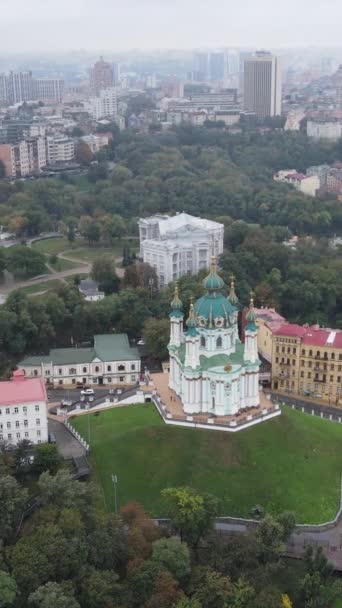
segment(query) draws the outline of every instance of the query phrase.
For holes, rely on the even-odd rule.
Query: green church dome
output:
[[[214,291],[218,290],[223,289],[225,285],[222,279],[217,273],[217,269],[216,258],[212,256],[211,263],[211,269],[209,275],[205,278],[203,282],[203,286],[206,290],[210,291]]]
[[[208,293],[197,300],[195,306],[195,312],[199,327],[209,327],[209,328],[229,326],[234,322],[234,314],[237,310],[232,304],[227,297],[224,296],[221,291],[225,286],[224,282],[217,272],[216,258],[212,258],[211,268],[210,273],[207,278],[203,281],[203,285]]]

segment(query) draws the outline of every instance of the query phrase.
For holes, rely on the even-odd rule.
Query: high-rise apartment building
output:
[[[8,101],[11,105],[27,101],[33,100],[33,84],[32,73],[31,71],[15,72],[11,71],[7,77],[7,89]]]
[[[336,106],[341,109],[342,109],[342,64],[340,64],[338,69],[335,75],[336,91]]]
[[[109,63],[104,61],[102,56],[100,60],[96,62],[91,71],[91,88],[93,92],[97,95],[103,90],[114,87],[114,75],[113,66]]]
[[[0,104],[3,104],[7,102],[8,98],[7,83],[7,79],[6,74],[2,73],[0,73]]]
[[[279,58],[268,52],[260,51],[245,59],[244,64],[244,109],[254,111],[258,118],[273,117],[281,114],[281,74]]]
[[[219,81],[224,79],[226,75],[226,60],[224,52],[211,52],[209,58],[209,69],[210,79],[213,81]]]
[[[195,62],[194,80],[201,81],[208,80],[209,76],[209,54],[206,52],[196,52],[194,60],[195,58],[194,64]]]
[[[33,99],[38,100],[47,100],[59,102],[63,101],[64,89],[64,79],[36,78],[35,78],[33,81]]]
[[[113,66],[113,73],[114,85],[117,86],[119,85],[121,78],[121,64],[118,62],[114,62],[112,68]]]

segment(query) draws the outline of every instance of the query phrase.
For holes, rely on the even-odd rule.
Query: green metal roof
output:
[[[103,361],[128,361],[140,359],[140,355],[136,347],[130,347],[127,334],[106,334],[104,335],[98,335],[94,336],[94,348],[70,348],[52,349],[49,355],[45,356],[34,356],[23,359],[18,365],[22,367],[53,363],[55,365],[82,364],[90,363],[97,358]]]
[[[50,361],[52,361],[54,365],[76,364],[83,363],[89,363],[93,360],[94,356],[94,349],[90,348],[64,348],[62,349],[52,349],[50,352]]]
[[[94,348],[96,355],[103,361],[136,360],[141,358],[137,348],[133,347],[130,347],[127,334],[105,334],[103,335],[98,335],[94,336]]]

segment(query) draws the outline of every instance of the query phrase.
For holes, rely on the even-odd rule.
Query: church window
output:
[[[206,346],[206,342],[205,337],[202,336],[201,338],[200,345],[201,343],[201,347],[205,348]]]
[[[96,366],[95,368],[95,372],[99,372],[99,366]]]
[[[216,343],[217,348],[222,348],[222,338],[220,337],[218,337]]]
[[[118,370],[121,371],[125,371],[125,365],[122,365],[122,364],[118,366]]]

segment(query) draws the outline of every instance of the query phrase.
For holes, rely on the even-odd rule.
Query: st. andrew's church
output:
[[[238,315],[239,305],[233,280],[228,297],[223,294],[225,285],[217,270],[216,258],[212,258],[211,271],[202,284],[207,293],[190,305],[189,317],[186,322],[186,330],[183,326],[184,316],[177,286],[171,306],[170,321],[171,325],[169,349],[170,363],[169,386],[180,398],[184,412],[189,415],[206,413],[215,416],[236,416],[241,409],[260,406],[259,387],[259,370],[260,362],[258,356],[256,319],[252,297],[250,303],[245,330],[245,344],[240,343],[238,331]]]

